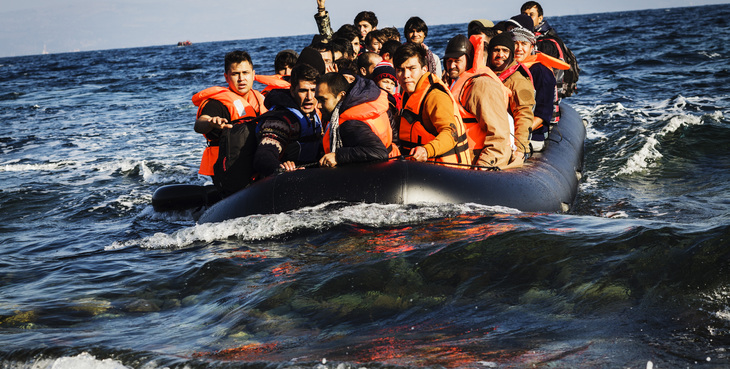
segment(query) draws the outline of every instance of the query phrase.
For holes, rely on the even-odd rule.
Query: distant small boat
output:
[[[177,46],[188,46],[192,45],[192,42],[188,40],[184,41],[179,41],[177,44]]]

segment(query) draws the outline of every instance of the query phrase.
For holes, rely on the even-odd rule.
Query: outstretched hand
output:
[[[212,117],[209,119],[209,123],[211,128],[219,128],[217,129],[232,128],[233,126],[234,125],[228,123],[228,120],[224,118],[215,116],[217,117]]]
[[[317,4],[318,8],[324,8],[325,6],[325,0],[317,0]]]

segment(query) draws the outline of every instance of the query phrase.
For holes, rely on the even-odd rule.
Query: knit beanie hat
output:
[[[536,43],[536,39],[535,35],[531,32],[523,28],[515,28],[511,31],[512,35],[512,38],[515,42],[520,41],[525,41],[529,42],[534,45]]]
[[[307,64],[315,68],[321,74],[325,74],[325,64],[320,53],[313,48],[309,47],[305,47],[300,53],[296,63],[297,65],[302,64]]]
[[[515,16],[514,16],[507,20],[508,24],[511,24],[517,27],[526,29],[532,32],[534,28],[534,24],[532,19],[529,15],[525,14],[520,14]]]
[[[379,65],[374,68],[372,75],[373,81],[377,83],[384,78],[389,78],[397,84],[396,73],[395,68],[389,64],[385,63]]]
[[[512,38],[511,34],[507,32],[503,32],[491,39],[488,46],[488,51],[491,52],[494,47],[499,46],[503,46],[508,48],[511,54],[514,54],[514,41]]]

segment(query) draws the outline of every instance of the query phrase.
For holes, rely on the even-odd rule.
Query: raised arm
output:
[[[330,24],[330,18],[328,13],[325,9],[325,0],[316,0],[317,2],[318,12],[314,16],[316,23],[318,28],[319,34],[327,38],[327,39],[331,39],[333,35],[333,31]]]

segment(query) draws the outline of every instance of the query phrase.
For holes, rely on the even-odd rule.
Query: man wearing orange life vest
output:
[[[198,107],[197,117],[194,127],[195,131],[204,135],[208,141],[208,147],[204,150],[199,173],[205,175],[213,176],[213,166],[218,158],[218,142],[223,128],[232,128],[231,122],[241,118],[258,116],[267,111],[263,104],[264,98],[259,92],[252,89],[255,73],[250,55],[246,52],[237,50],[228,53],[225,57],[225,78],[228,84],[228,88],[217,86],[211,87],[195,94],[192,98],[194,105]]]
[[[418,44],[406,43],[398,48],[394,55],[394,65],[396,69],[396,77],[404,92],[399,131],[399,138],[404,153],[408,153],[414,160],[421,161],[427,160],[461,164],[471,164],[472,154],[468,147],[465,127],[461,119],[458,106],[446,85],[437,77],[427,71],[426,60],[426,50]]]
[[[514,121],[514,151],[512,156],[516,166],[520,166],[529,150],[529,131],[534,119],[533,110],[535,103],[535,93],[529,75],[529,70],[522,65],[514,61],[514,43],[510,32],[504,32],[491,39],[488,48],[488,65],[512,92],[509,102],[508,110]]]
[[[288,89],[290,85],[289,81],[283,77],[290,76],[292,68],[295,66],[298,56],[298,54],[293,50],[287,49],[279,52],[275,58],[274,67],[276,74],[272,75],[261,75],[259,74],[255,75],[255,81],[267,85],[261,92],[264,96],[273,89]]]
[[[318,161],[321,166],[334,167],[338,165],[356,162],[378,161],[401,155],[392,142],[392,131],[387,113],[388,107],[387,93],[380,90],[374,82],[357,76],[352,84],[348,83],[344,76],[338,73],[328,73],[318,79],[316,96],[323,116],[323,122],[328,122],[323,139],[323,144],[325,155]]]
[[[469,140],[469,148],[474,151],[475,159],[474,164],[479,166],[504,169],[511,168],[510,163],[521,164],[521,161],[512,161],[511,134],[511,123],[508,116],[507,106],[511,93],[502,83],[496,75],[486,65],[486,53],[485,46],[482,36],[473,36],[469,39],[462,35],[457,35],[449,41],[444,57],[446,73],[445,78],[451,87],[451,92],[459,104],[460,113],[466,127]]]

